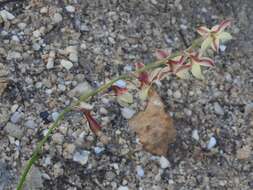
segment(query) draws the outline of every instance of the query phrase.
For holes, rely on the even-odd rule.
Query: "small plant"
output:
[[[136,70],[127,74],[119,76],[89,93],[86,93],[81,96],[78,101],[74,102],[62,111],[54,123],[53,123],[44,137],[38,144],[27,164],[25,167],[18,183],[17,190],[22,190],[27,174],[42,152],[43,146],[63,119],[68,112],[75,111],[77,110],[83,113],[89,124],[91,130],[99,137],[101,141],[107,141],[107,139],[101,130],[101,126],[99,124],[93,117],[90,110],[83,108],[80,104],[89,100],[90,98],[95,96],[102,92],[108,91],[112,91],[121,105],[131,104],[133,100],[132,96],[128,88],[126,81],[132,81],[138,90],[140,99],[145,101],[148,97],[148,91],[154,82],[162,80],[169,75],[175,75],[179,78],[183,79],[187,79],[191,77],[191,75],[198,79],[203,80],[202,67],[215,67],[214,61],[207,56],[210,50],[217,52],[219,51],[219,44],[232,39],[232,37],[229,33],[224,31],[227,27],[231,25],[231,20],[224,20],[218,25],[216,25],[210,29],[203,26],[199,27],[196,31],[202,36],[194,41],[193,41],[192,45],[185,50],[173,53],[165,50],[157,50],[156,55],[157,61],[146,65],[142,63],[136,63],[135,66]]]

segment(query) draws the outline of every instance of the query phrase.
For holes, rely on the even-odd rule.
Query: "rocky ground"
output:
[[[135,135],[128,130],[126,115],[122,114],[119,105],[106,96],[93,99],[94,113],[104,128],[105,133],[113,139],[108,146],[104,146],[91,132],[79,113],[71,113],[45,146],[43,155],[34,168],[25,189],[79,190],[83,189],[152,190],[228,189],[239,190],[253,189],[253,157],[252,153],[253,143],[253,43],[253,4],[251,0],[132,0],[125,1],[115,0],[15,0],[0,0],[0,81],[2,81],[1,92],[0,108],[0,190],[14,189],[22,168],[34,149],[36,142],[41,139],[49,126],[64,106],[68,105],[80,88],[89,90],[96,87],[114,76],[131,70],[134,62],[141,60],[148,63],[154,60],[154,49],[161,48],[184,49],[196,36],[195,27],[201,25],[213,26],[226,17],[234,20],[231,30],[234,40],[222,47],[221,53],[215,56],[216,67],[205,72],[206,81],[190,80],[178,80],[174,77],[168,77],[157,87],[166,107],[167,112],[171,114],[178,132],[176,142],[172,145],[166,158],[154,156],[140,149]]]

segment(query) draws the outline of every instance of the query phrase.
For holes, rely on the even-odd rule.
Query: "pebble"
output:
[[[237,156],[237,159],[241,160],[245,160],[249,158],[250,158],[251,154],[252,154],[251,147],[247,145],[241,148],[242,149],[237,150],[237,154],[236,152]]]
[[[60,91],[65,91],[66,90],[66,86],[62,84],[60,84],[59,83],[58,88]]]
[[[121,88],[125,88],[126,86],[126,82],[123,80],[119,80],[117,81],[113,84]]]
[[[56,121],[59,115],[59,112],[53,112],[52,114],[52,118],[55,122]]]
[[[176,90],[178,91],[174,91],[176,92],[172,95],[177,99],[180,99],[181,98],[181,94],[180,91]]]
[[[217,141],[215,137],[211,137],[207,145],[207,149],[209,149],[209,150],[215,147],[217,143]]]
[[[85,82],[80,83],[74,88],[70,91],[68,93],[69,96],[72,97],[78,97],[84,93],[84,92],[88,93],[92,91],[92,87],[90,86],[88,82],[85,81]]]
[[[11,117],[10,119],[13,124],[14,122],[14,124],[19,122],[21,119],[23,115],[23,113],[16,111],[18,112],[14,112]]]
[[[36,30],[34,31],[33,32],[33,37],[38,38],[42,35],[41,34],[40,30]]]
[[[88,161],[89,156],[90,152],[89,151],[81,150],[82,151],[75,152],[74,157],[73,155],[73,160],[81,164],[81,165],[85,165]]]
[[[68,11],[66,12],[74,13],[75,11],[75,7],[70,5],[69,5],[64,8]]]
[[[43,7],[40,9],[40,13],[43,14],[47,13],[48,12],[48,8],[47,7]]]
[[[40,168],[34,167],[33,166],[30,172],[30,176],[29,174],[27,178],[27,183],[26,183],[28,187],[26,188],[29,189],[41,189],[43,186],[42,172],[38,169]]]
[[[215,102],[214,105],[214,110],[216,114],[220,115],[224,115],[224,110],[223,109],[218,102]]]
[[[54,67],[54,63],[55,57],[56,56],[55,51],[50,51],[49,54],[47,63],[46,68],[48,69],[52,69]]]
[[[0,13],[0,15],[4,21],[13,20],[15,17],[13,14],[5,10],[1,10]]]
[[[128,190],[130,189],[126,186],[119,186],[118,190]]]
[[[246,104],[244,111],[245,115],[248,116],[252,111],[253,113],[253,102],[252,102],[248,104]]]
[[[136,111],[130,108],[124,107],[125,108],[121,108],[121,112],[122,116],[126,119],[129,119],[133,117],[133,116],[136,112]]]
[[[224,45],[220,45],[219,48],[223,53],[226,49],[226,46]]]
[[[95,147],[94,150],[96,154],[99,154],[105,150],[102,146],[102,148],[100,147]]]
[[[65,69],[69,70],[73,67],[73,63],[67,60],[62,59],[60,62],[60,63]]]
[[[25,127],[33,129],[36,128],[36,122],[35,124],[34,120],[27,120],[24,124]]]
[[[54,143],[58,144],[62,144],[64,140],[64,136],[60,133],[56,133],[52,135],[52,139]]]
[[[20,59],[22,58],[21,53],[14,51],[9,51],[7,55],[7,59],[6,57],[7,60]]]
[[[160,165],[161,168],[164,169],[169,167],[170,166],[170,162],[163,156],[161,156],[159,161]]]
[[[192,138],[196,140],[197,141],[199,141],[199,136],[197,128],[196,130],[195,128],[192,132]]]
[[[63,19],[62,15],[59,13],[55,13],[53,16],[52,20],[54,23],[58,23],[62,21]]]
[[[137,166],[136,169],[137,175],[140,177],[144,177],[144,168],[143,170],[142,166]]]
[[[24,30],[26,28],[27,24],[25,23],[20,22],[19,24],[18,22],[18,25],[19,29]]]
[[[73,62],[78,62],[78,53],[76,52],[74,53],[70,53],[68,59],[69,57],[69,61],[70,60]]]
[[[84,32],[88,32],[89,31],[89,27],[84,23],[82,25],[81,23],[80,30],[80,31]]]
[[[14,137],[18,139],[21,139],[23,135],[24,131],[21,127],[20,129],[20,126],[14,124],[9,122],[10,123],[7,123],[4,129],[8,134],[10,136]]]

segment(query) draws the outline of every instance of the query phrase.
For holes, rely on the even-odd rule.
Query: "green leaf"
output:
[[[197,79],[202,79],[203,81],[204,77],[202,74],[201,67],[199,64],[193,64],[191,70],[192,73],[194,77],[199,78]]]
[[[232,39],[232,35],[230,33],[226,32],[221,32],[219,35],[219,39],[223,42],[225,42]]]
[[[212,38],[211,37],[207,37],[203,42],[201,45],[201,51],[200,49],[201,54],[204,54],[207,49],[211,46],[212,42]]]
[[[117,100],[120,105],[122,106],[126,106],[127,108],[128,105],[133,103],[133,98],[132,94],[131,94],[128,92],[125,93],[121,95],[117,96]]]
[[[139,91],[139,97],[141,101],[145,101],[147,99],[149,90],[150,88],[150,86],[148,86],[144,88]]]

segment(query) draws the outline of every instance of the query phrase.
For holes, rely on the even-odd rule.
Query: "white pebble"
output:
[[[59,13],[55,13],[52,19],[54,23],[58,23],[62,21],[63,19],[62,15]]]
[[[192,138],[196,140],[197,141],[199,141],[199,137],[198,130],[196,129],[194,129],[192,133]]]
[[[119,80],[117,81],[113,84],[121,88],[125,88],[126,86],[126,82],[123,80]]]
[[[117,189],[120,190],[128,190],[130,189],[126,186],[121,186]]]
[[[218,102],[215,102],[214,105],[214,110],[216,114],[220,115],[224,115],[224,111]]]
[[[134,110],[130,108],[125,107],[121,109],[121,113],[122,115],[125,119],[129,119],[132,118],[135,113],[135,110]]]
[[[137,166],[136,169],[137,175],[140,177],[144,177],[144,170],[141,166]]]
[[[102,147],[103,148],[99,147],[95,147],[94,150],[96,154],[99,154],[104,151],[104,148]]]
[[[5,10],[1,10],[0,13],[0,15],[4,21],[12,20],[16,17],[14,15],[9,12]]]
[[[89,151],[81,150],[83,151],[79,151],[74,154],[73,159],[74,161],[78,162],[82,165],[85,165],[88,161],[89,156],[90,152]]]
[[[40,9],[40,13],[43,14],[47,13],[48,12],[48,8],[47,7],[43,7]]]
[[[66,10],[71,13],[75,12],[75,7],[70,5],[69,5],[65,7]]]
[[[68,70],[72,68],[73,67],[73,63],[67,60],[62,59],[60,62],[63,67]]]
[[[36,38],[38,38],[42,35],[41,34],[40,30],[36,30],[34,31],[33,32],[33,36]]]
[[[52,118],[55,122],[56,121],[59,115],[59,112],[53,112],[52,114]]]
[[[209,150],[213,148],[214,147],[216,147],[214,146],[218,143],[217,142],[216,138],[212,137],[211,137],[207,146],[207,150],[208,148]]]
[[[163,156],[161,156],[159,161],[160,165],[161,168],[164,169],[169,167],[170,166],[170,162]]]
[[[224,45],[220,45],[219,49],[223,52],[226,50],[226,46]]]

